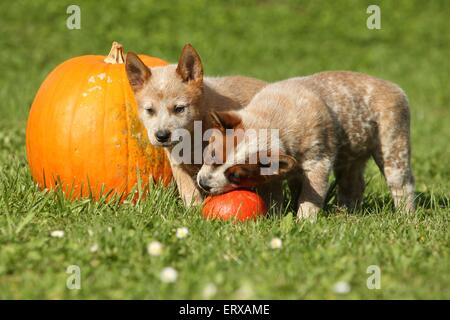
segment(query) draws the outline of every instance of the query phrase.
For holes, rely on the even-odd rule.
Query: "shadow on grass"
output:
[[[337,207],[337,190],[335,181],[333,181],[330,186],[329,190],[327,194],[323,211],[327,216],[335,214],[335,213],[344,211],[348,213],[364,215],[367,214],[383,212],[384,211],[395,212],[396,210],[394,206],[392,196],[388,193],[365,193],[363,203],[360,207],[352,210]],[[433,210],[446,210],[450,211],[450,196],[442,193],[428,192],[415,192],[415,201],[416,209]],[[297,207],[292,200],[291,196],[288,191],[287,197],[290,199],[287,204],[288,206],[288,211],[293,212],[297,212]]]
[[[383,212],[395,212],[396,210],[394,206],[393,199],[389,193],[371,193],[365,195],[362,206],[350,212],[353,214],[369,214]],[[425,210],[446,210],[450,211],[450,197],[444,194],[441,194],[429,192],[415,192],[415,202],[416,210],[422,209]],[[337,210],[336,201],[329,201],[324,209],[327,215],[332,213]]]
[[[418,192],[420,193],[416,193],[416,204],[417,208],[429,209],[433,210],[440,209],[449,209],[450,212],[450,198],[448,195],[442,194],[438,194],[427,192]]]

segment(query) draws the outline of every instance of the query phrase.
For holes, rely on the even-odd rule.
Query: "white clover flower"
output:
[[[90,229],[87,230],[89,236],[92,237],[94,234],[94,232]]]
[[[90,250],[91,253],[93,253],[97,252],[99,248],[98,243],[97,245],[96,243],[92,245],[89,250]]]
[[[214,296],[215,296],[217,292],[217,288],[215,284],[213,283],[208,283],[204,288],[202,294],[204,299],[210,299]]]
[[[351,291],[351,287],[349,283],[345,281],[338,281],[333,287],[333,291],[338,294],[345,294],[350,292]]]
[[[161,271],[160,276],[161,281],[165,282],[166,283],[171,283],[176,282],[176,281],[178,277],[178,273],[174,268],[170,267],[166,267]]]
[[[161,255],[163,250],[163,246],[160,242],[156,241],[151,241],[147,246],[147,251],[149,255],[154,256],[159,256]]]
[[[186,237],[189,233],[189,231],[187,227],[181,227],[176,230],[176,236],[178,239],[182,239]]]
[[[108,227],[107,230],[110,234],[112,232],[112,228],[110,227]]]
[[[283,244],[281,239],[279,238],[273,238],[270,243],[270,247],[273,249],[280,249],[282,248],[282,244]]]
[[[50,233],[51,237],[59,238],[63,238],[65,233],[63,232],[65,231],[59,230],[55,230]]]

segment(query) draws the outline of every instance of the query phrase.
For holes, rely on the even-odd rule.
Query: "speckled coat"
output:
[[[257,79],[241,76],[215,77],[203,77],[203,67],[199,55],[191,45],[187,44],[183,49],[178,64],[170,65],[148,69],[135,53],[127,53],[126,66],[127,75],[136,98],[140,118],[146,128],[150,142],[154,145],[165,147],[166,153],[170,161],[174,179],[181,197],[186,205],[199,204],[203,201],[203,195],[196,183],[196,175],[202,163],[194,163],[194,154],[189,163],[177,163],[172,156],[173,144],[168,145],[159,143],[155,136],[158,130],[163,130],[172,133],[179,129],[186,129],[191,133],[190,137],[194,140],[194,123],[199,120],[202,124],[202,132],[196,132],[202,137],[204,131],[210,128],[209,111],[214,110],[237,110],[248,104],[253,97],[266,83]],[[203,154],[202,145],[197,148],[192,139],[191,144],[192,153],[198,152],[200,159]],[[179,105],[183,105],[185,110],[181,113],[176,113],[174,107]]]
[[[279,137],[280,153],[294,157],[297,165],[286,175],[291,179],[290,186],[301,190],[298,200],[298,218],[315,218],[324,201],[328,188],[329,174],[333,169],[337,180],[339,204],[352,208],[361,202],[365,185],[363,173],[367,160],[372,156],[384,175],[393,197],[395,206],[410,211],[414,211],[414,181],[410,161],[410,116],[407,98],[402,90],[395,84],[360,73],[348,72],[323,72],[309,76],[294,78],[268,85],[256,95],[247,107],[230,116],[237,118],[232,121],[243,129],[274,128],[279,129]],[[224,176],[225,169],[214,166],[204,166],[200,172],[206,185],[210,181],[214,186],[230,184]],[[269,183],[274,194],[280,186],[274,182],[277,176],[263,180]]]

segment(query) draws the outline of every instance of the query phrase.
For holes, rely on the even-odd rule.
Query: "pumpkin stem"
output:
[[[108,55],[104,60],[104,62],[114,64],[121,64],[125,63],[123,46],[119,43],[114,41],[112,44],[112,47],[109,54]]]

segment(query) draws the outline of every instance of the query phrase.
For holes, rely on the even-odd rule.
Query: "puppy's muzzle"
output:
[[[201,189],[202,189],[206,192],[209,192],[211,189],[211,187],[207,184],[205,180],[201,178],[199,178],[198,181],[198,183]]]

